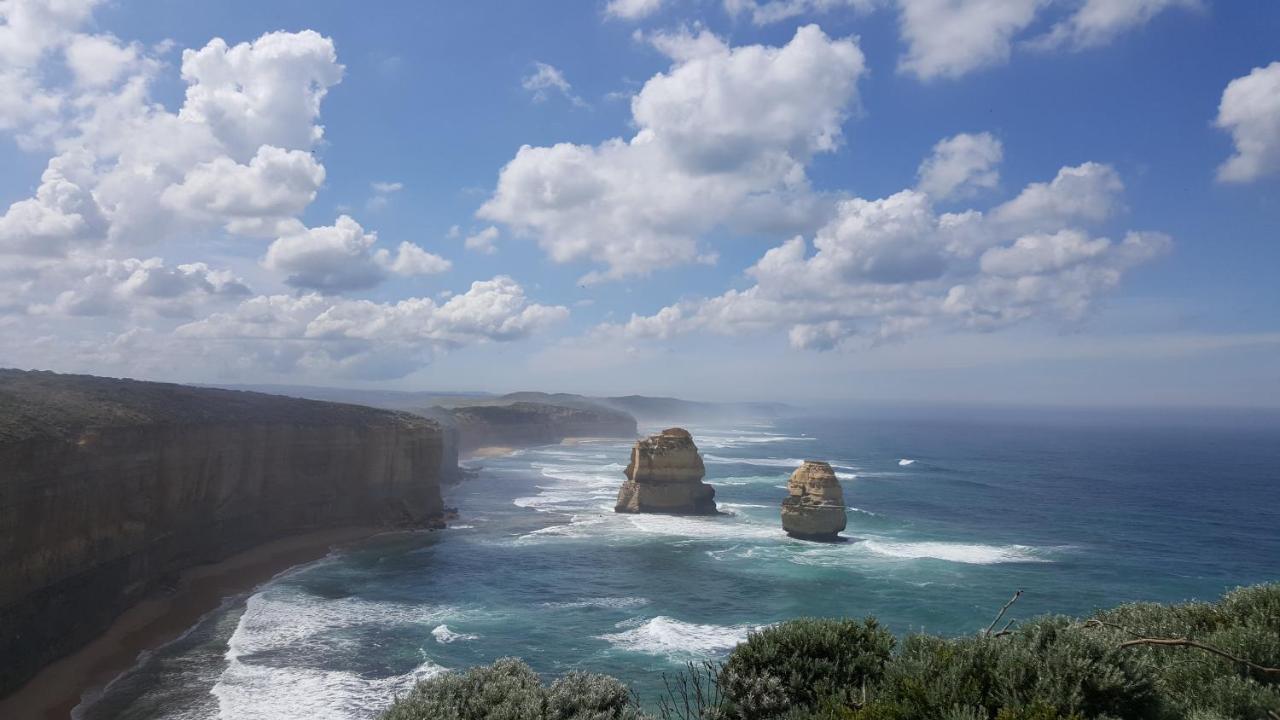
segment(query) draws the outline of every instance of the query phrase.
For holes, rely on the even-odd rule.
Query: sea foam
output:
[[[683,622],[666,616],[657,616],[637,626],[615,633],[598,636],[616,648],[630,651],[663,656],[670,658],[707,657],[722,654],[745,640],[749,632],[763,626],[743,625],[726,626]],[[624,627],[630,623],[622,623],[619,627]]]

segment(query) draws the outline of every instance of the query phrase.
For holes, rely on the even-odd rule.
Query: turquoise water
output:
[[[997,413],[930,415],[902,412],[862,418],[812,418],[756,424],[691,425],[724,515],[712,518],[618,515],[611,511],[631,443],[612,441],[538,448],[483,462],[479,477],[447,491],[462,518],[447,532],[383,538],[285,574],[247,597],[230,600],[180,640],[150,655],[80,715],[84,718],[336,719],[373,717],[392,697],[432,674],[515,654],[549,676],[579,668],[609,673],[631,682],[643,699],[656,699],[662,676],[688,660],[720,657],[753,628],[800,615],[875,615],[897,632],[967,633],[982,629],[1015,589],[1025,590],[1011,617],[1047,612],[1079,613],[1125,601],[1211,598],[1236,585],[1280,579],[1280,428],[1273,417]],[[848,543],[816,544],[786,538],[777,513],[787,476],[804,458],[825,459],[837,467],[849,507]]]

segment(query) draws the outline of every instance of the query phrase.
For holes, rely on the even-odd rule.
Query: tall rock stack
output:
[[[838,539],[838,533],[846,528],[846,511],[842,489],[831,466],[826,462],[807,460],[791,476],[788,484],[789,496],[782,502],[781,515],[784,530],[793,537],[801,539],[830,542]]]
[[[633,448],[630,461],[625,471],[627,479],[620,489],[615,511],[622,513],[653,513],[711,515],[718,513],[714,499],[714,488],[702,482],[705,472],[704,464],[689,432],[681,428],[669,428],[660,433],[638,441]]]

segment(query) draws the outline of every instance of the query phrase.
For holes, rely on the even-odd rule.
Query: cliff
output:
[[[620,489],[615,511],[628,513],[713,514],[718,513],[714,499],[715,489],[702,482],[705,472],[704,464],[690,433],[682,428],[671,428],[650,437],[637,441],[625,472],[627,479]]]
[[[347,526],[431,526],[439,524],[443,510],[439,490],[443,456],[442,430],[437,423],[410,414],[243,392],[50,373],[0,370],[0,623],[0,695],[4,695],[44,665],[95,637],[122,611],[187,567],[220,559],[270,540],[309,530]]]
[[[457,431],[458,450],[464,453],[485,446],[518,447],[559,443],[567,437],[635,437],[638,433],[635,419],[624,413],[601,407],[574,407],[525,402],[516,402],[508,405],[482,405],[434,410],[447,415],[447,420]]]
[[[781,516],[784,531],[796,538],[823,541],[834,541],[838,539],[838,533],[845,529],[847,522],[846,509],[842,489],[831,466],[826,462],[807,460],[790,477],[788,485],[789,495],[782,501]]]

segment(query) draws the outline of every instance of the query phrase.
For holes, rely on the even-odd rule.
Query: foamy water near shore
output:
[[[516,451],[483,459],[480,476],[455,487],[449,500],[463,515],[447,533],[378,539],[282,576],[245,600],[211,614],[187,636],[145,660],[82,718],[219,718],[223,720],[367,718],[423,677],[509,655],[522,656],[544,674],[584,668],[620,676],[652,700],[662,674],[688,660],[720,657],[755,628],[799,615],[876,615],[897,631],[969,632],[985,624],[1013,587],[1027,590],[1018,612],[1081,612],[1131,599],[1171,600],[1216,595],[1225,586],[1279,576],[1275,503],[1244,518],[1229,496],[1205,499],[1197,483],[1210,460],[1220,484],[1247,483],[1254,503],[1276,486],[1256,486],[1256,468],[1274,467],[1273,447],[1235,447],[1231,462],[1199,455],[1180,438],[1064,437],[1063,430],[1037,432],[798,421],[773,425],[693,427],[723,514],[715,517],[620,515],[611,512],[631,443],[604,439]],[[791,468],[814,456],[836,465],[850,505],[848,542],[815,545],[782,534],[777,509]],[[1154,503],[1162,517],[1181,517],[1176,531],[1141,514]],[[1245,537],[1253,549],[1226,557],[1217,550]],[[1232,537],[1222,534],[1223,517],[1233,518]],[[1088,455],[1063,451],[1073,444],[1089,448]]]

